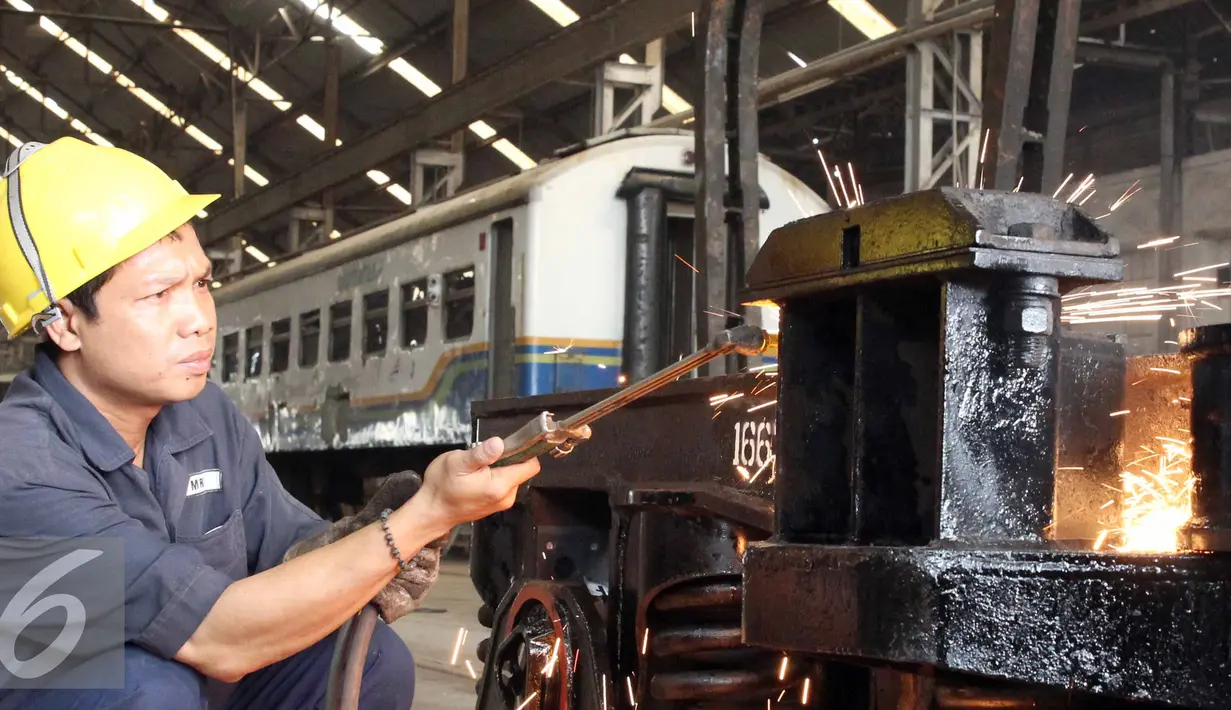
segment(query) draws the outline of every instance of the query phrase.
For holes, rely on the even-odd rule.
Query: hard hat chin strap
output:
[[[39,150],[46,146],[42,143],[28,142],[14,151],[7,160],[1,178],[7,179],[7,204],[10,223],[24,257],[35,275],[41,290],[49,302],[48,308],[33,317],[31,323],[34,332],[40,336],[44,333],[47,326],[63,317],[44,267],[35,242],[31,234],[22,208],[21,193],[20,167],[22,163]]]

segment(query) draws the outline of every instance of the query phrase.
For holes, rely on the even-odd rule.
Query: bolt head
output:
[[[1051,334],[1053,326],[1051,309],[1039,306],[1030,306],[1020,310],[1020,325],[1022,332],[1034,334]]]

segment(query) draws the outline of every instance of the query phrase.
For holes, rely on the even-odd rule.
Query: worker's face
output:
[[[156,406],[193,398],[205,387],[215,343],[216,314],[211,292],[211,265],[190,224],[185,226],[119,265],[110,280],[96,292],[97,320],[89,321],[80,313],[66,313],[72,337],[67,344],[77,346],[82,375],[89,378],[91,386],[125,403]]]

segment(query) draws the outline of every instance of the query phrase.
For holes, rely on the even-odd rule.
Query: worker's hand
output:
[[[422,482],[418,474],[412,471],[403,471],[388,476],[362,510],[353,515],[344,517],[330,525],[324,530],[293,545],[283,557],[288,560],[334,542],[378,520],[381,512],[386,509],[396,509],[403,505],[421,489]],[[410,559],[407,568],[401,571],[377,595],[373,601],[377,606],[385,622],[391,622],[409,613],[419,606],[437,580],[441,553],[449,538],[451,530],[431,542]]]
[[[470,449],[447,452],[436,458],[425,471],[423,488],[417,495],[424,497],[432,514],[441,516],[442,524],[451,527],[483,518],[511,507],[516,499],[518,487],[540,471],[539,460],[534,459],[518,464],[494,468],[490,466],[503,456],[504,442],[498,437],[493,437]]]

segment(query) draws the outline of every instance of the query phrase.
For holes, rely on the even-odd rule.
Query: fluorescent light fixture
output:
[[[505,138],[500,138],[492,144],[492,147],[502,154],[516,165],[523,170],[528,170],[536,166],[536,162]]]
[[[296,122],[308,132],[321,141],[325,140],[325,128],[319,122],[305,114],[298,117]]]
[[[262,187],[268,185],[269,181],[266,177],[257,171],[248,164],[244,164],[244,175],[253,182]],[[234,167],[234,159],[228,159],[228,164]]]
[[[46,96],[4,65],[0,65],[0,70],[11,84],[16,87],[36,102],[40,104],[49,112],[68,123],[74,129],[83,134],[97,145],[110,147],[114,144],[95,132],[80,120],[73,117],[53,99]]]
[[[886,18],[867,0],[830,0],[828,5],[868,38],[874,40],[896,31],[897,27]]]
[[[367,172],[367,177],[378,185],[384,185],[390,181],[390,177],[385,173],[374,169]]]
[[[807,63],[801,58],[797,55],[790,51],[786,51],[788,57],[793,61],[800,67],[805,67]]]
[[[421,92],[430,98],[435,96],[442,92],[442,88],[404,59],[398,58],[389,63],[388,67]]]
[[[19,148],[23,145],[23,141],[22,141],[14,135],[0,126],[0,138],[8,142],[15,148]]]
[[[575,22],[579,19],[579,15],[561,0],[531,0],[529,1],[546,14],[554,21],[561,26],[566,26]]]
[[[390,183],[386,189],[387,191],[397,199],[407,205],[411,204],[412,200],[412,196],[408,190],[405,187],[398,183]]]
[[[341,235],[340,231],[336,230],[334,230],[330,233],[329,237],[331,240],[339,238]]]
[[[84,44],[47,17],[39,16],[39,27],[58,40],[76,54],[86,60],[89,65],[112,80],[150,108],[178,127],[184,128],[185,133],[216,154],[222,154],[222,144],[204,131],[170,109],[167,105],[145,89],[137,86],[133,80],[115,69],[112,64],[87,48]],[[168,15],[149,0],[133,0],[154,16],[164,20]],[[255,170],[246,166],[245,175],[259,185],[265,185],[269,182]],[[21,11],[34,13],[35,9],[23,0],[7,0],[9,5]]]
[[[335,8],[330,13],[328,3],[323,0],[299,0],[300,4],[318,17],[329,20],[337,31],[351,39],[362,49],[372,55],[380,54],[385,48],[384,43],[351,18]],[[387,67],[430,99],[443,91],[441,87],[403,58],[399,57],[389,62]],[[524,171],[538,164],[522,151],[506,141],[507,147],[498,141],[492,146]],[[570,12],[574,22],[578,15],[558,0],[538,0],[547,6],[559,9],[553,10],[560,18],[567,19]],[[484,122],[480,121],[470,125],[471,130],[483,140],[489,140],[496,132]],[[138,3],[144,0],[131,0]]]
[[[245,246],[245,251],[256,260],[262,263],[268,263],[270,260],[266,254],[256,247],[252,245]]]

